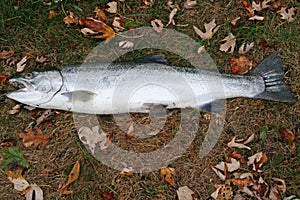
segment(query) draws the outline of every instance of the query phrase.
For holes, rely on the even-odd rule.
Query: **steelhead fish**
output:
[[[295,102],[296,99],[289,86],[284,83],[283,77],[284,73],[279,54],[276,53],[269,56],[265,59],[247,75],[221,74],[217,72],[192,68],[172,66],[166,64],[163,55],[156,55],[149,57],[150,62],[114,63],[109,64],[101,63],[93,63],[87,64],[83,67],[74,65],[62,67],[56,70],[51,70],[40,72],[24,73],[20,77],[10,79],[9,82],[18,87],[18,90],[8,93],[7,97],[28,105],[40,108],[64,110],[81,113],[96,114],[111,114],[133,112],[141,112],[148,113],[152,105],[163,105],[166,109],[191,107],[199,109],[203,108],[215,101],[221,99],[241,97],[255,98],[286,102]]]

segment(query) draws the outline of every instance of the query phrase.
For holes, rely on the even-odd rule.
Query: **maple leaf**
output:
[[[221,26],[216,26],[215,19],[212,20],[212,21],[207,24],[206,22],[204,25],[206,32],[204,33],[195,26],[193,26],[194,29],[197,35],[198,35],[204,40],[206,40],[212,38],[213,35],[217,32],[220,27]]]
[[[151,24],[154,30],[159,33],[162,31],[164,26],[161,20],[157,19],[155,19],[151,21]]]
[[[28,129],[28,133],[26,134],[22,132],[23,133],[19,133],[19,137],[23,139],[23,143],[25,147],[28,147],[32,145],[32,144],[34,145],[34,149],[36,149],[40,143],[44,148],[46,146],[49,140],[49,134],[43,134],[41,130],[37,127],[35,127],[36,132],[37,130],[37,135],[36,133],[35,135],[32,129]]]
[[[70,24],[78,24],[78,19],[77,15],[70,11],[68,16],[67,16],[63,19],[64,23],[68,26],[70,26]]]
[[[78,179],[80,171],[80,164],[78,160],[77,160],[74,165],[70,173],[69,172],[67,183],[62,187],[57,190],[60,194],[72,194],[73,192],[74,191],[67,190],[67,189],[71,183],[72,183]]]
[[[97,19],[101,21],[106,21],[107,17],[103,10],[104,9],[98,8],[100,7],[95,7],[94,12],[97,14],[95,15],[96,19]]]
[[[9,51],[4,50],[1,52],[0,53],[0,58],[3,59],[7,59],[11,58],[14,54],[14,52],[11,48]]]
[[[286,7],[282,7],[280,11],[279,12],[282,17],[281,18],[281,19],[286,20],[289,22],[292,22],[296,20],[293,18],[293,15],[295,15],[295,9],[296,8],[292,7],[287,10],[287,13],[286,10],[287,8]]]
[[[96,35],[90,36],[94,38],[99,38],[106,39],[105,42],[106,43],[107,43],[112,39],[115,37],[115,33],[113,29],[109,26],[104,23],[104,22],[91,18],[80,18],[79,20],[79,24],[85,26],[94,32],[102,33],[102,35]]]
[[[232,33],[228,33],[230,34],[222,40],[220,41],[225,41],[225,43],[221,45],[219,50],[222,51],[226,52],[233,53],[236,43],[236,39],[234,35]]]
[[[166,167],[162,167],[160,170],[160,177],[164,178],[166,182],[167,182],[174,187],[175,187],[175,181],[173,177],[174,176],[176,176],[175,169],[173,168]]]
[[[246,57],[245,56],[241,56],[238,58],[230,58],[229,63],[230,64],[232,73],[237,74],[244,74],[248,73],[251,69],[257,65],[258,64],[250,60]]]

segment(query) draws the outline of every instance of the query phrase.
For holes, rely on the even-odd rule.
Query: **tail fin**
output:
[[[262,93],[255,96],[254,98],[258,98],[277,101],[288,102],[296,102],[297,100],[294,94],[288,85],[284,82],[283,78],[284,74],[283,67],[280,57],[278,53],[274,53],[266,58],[256,67],[252,70],[251,69],[250,74],[254,74],[262,76],[265,82],[265,91]]]

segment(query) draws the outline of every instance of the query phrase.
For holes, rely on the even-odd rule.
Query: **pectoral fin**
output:
[[[75,91],[62,93],[62,95],[67,97],[68,99],[68,101],[77,101],[86,102],[92,100],[96,95],[97,97],[97,94],[93,92],[84,90],[77,90]]]

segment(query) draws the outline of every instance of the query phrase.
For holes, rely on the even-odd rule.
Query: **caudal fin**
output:
[[[294,94],[288,85],[284,82],[283,78],[284,74],[282,62],[278,53],[274,53],[266,58],[256,67],[252,70],[251,69],[250,74],[254,74],[262,76],[264,80],[265,84],[265,91],[262,93],[255,96],[254,98],[266,99],[269,100],[287,102],[296,102],[297,100]]]

